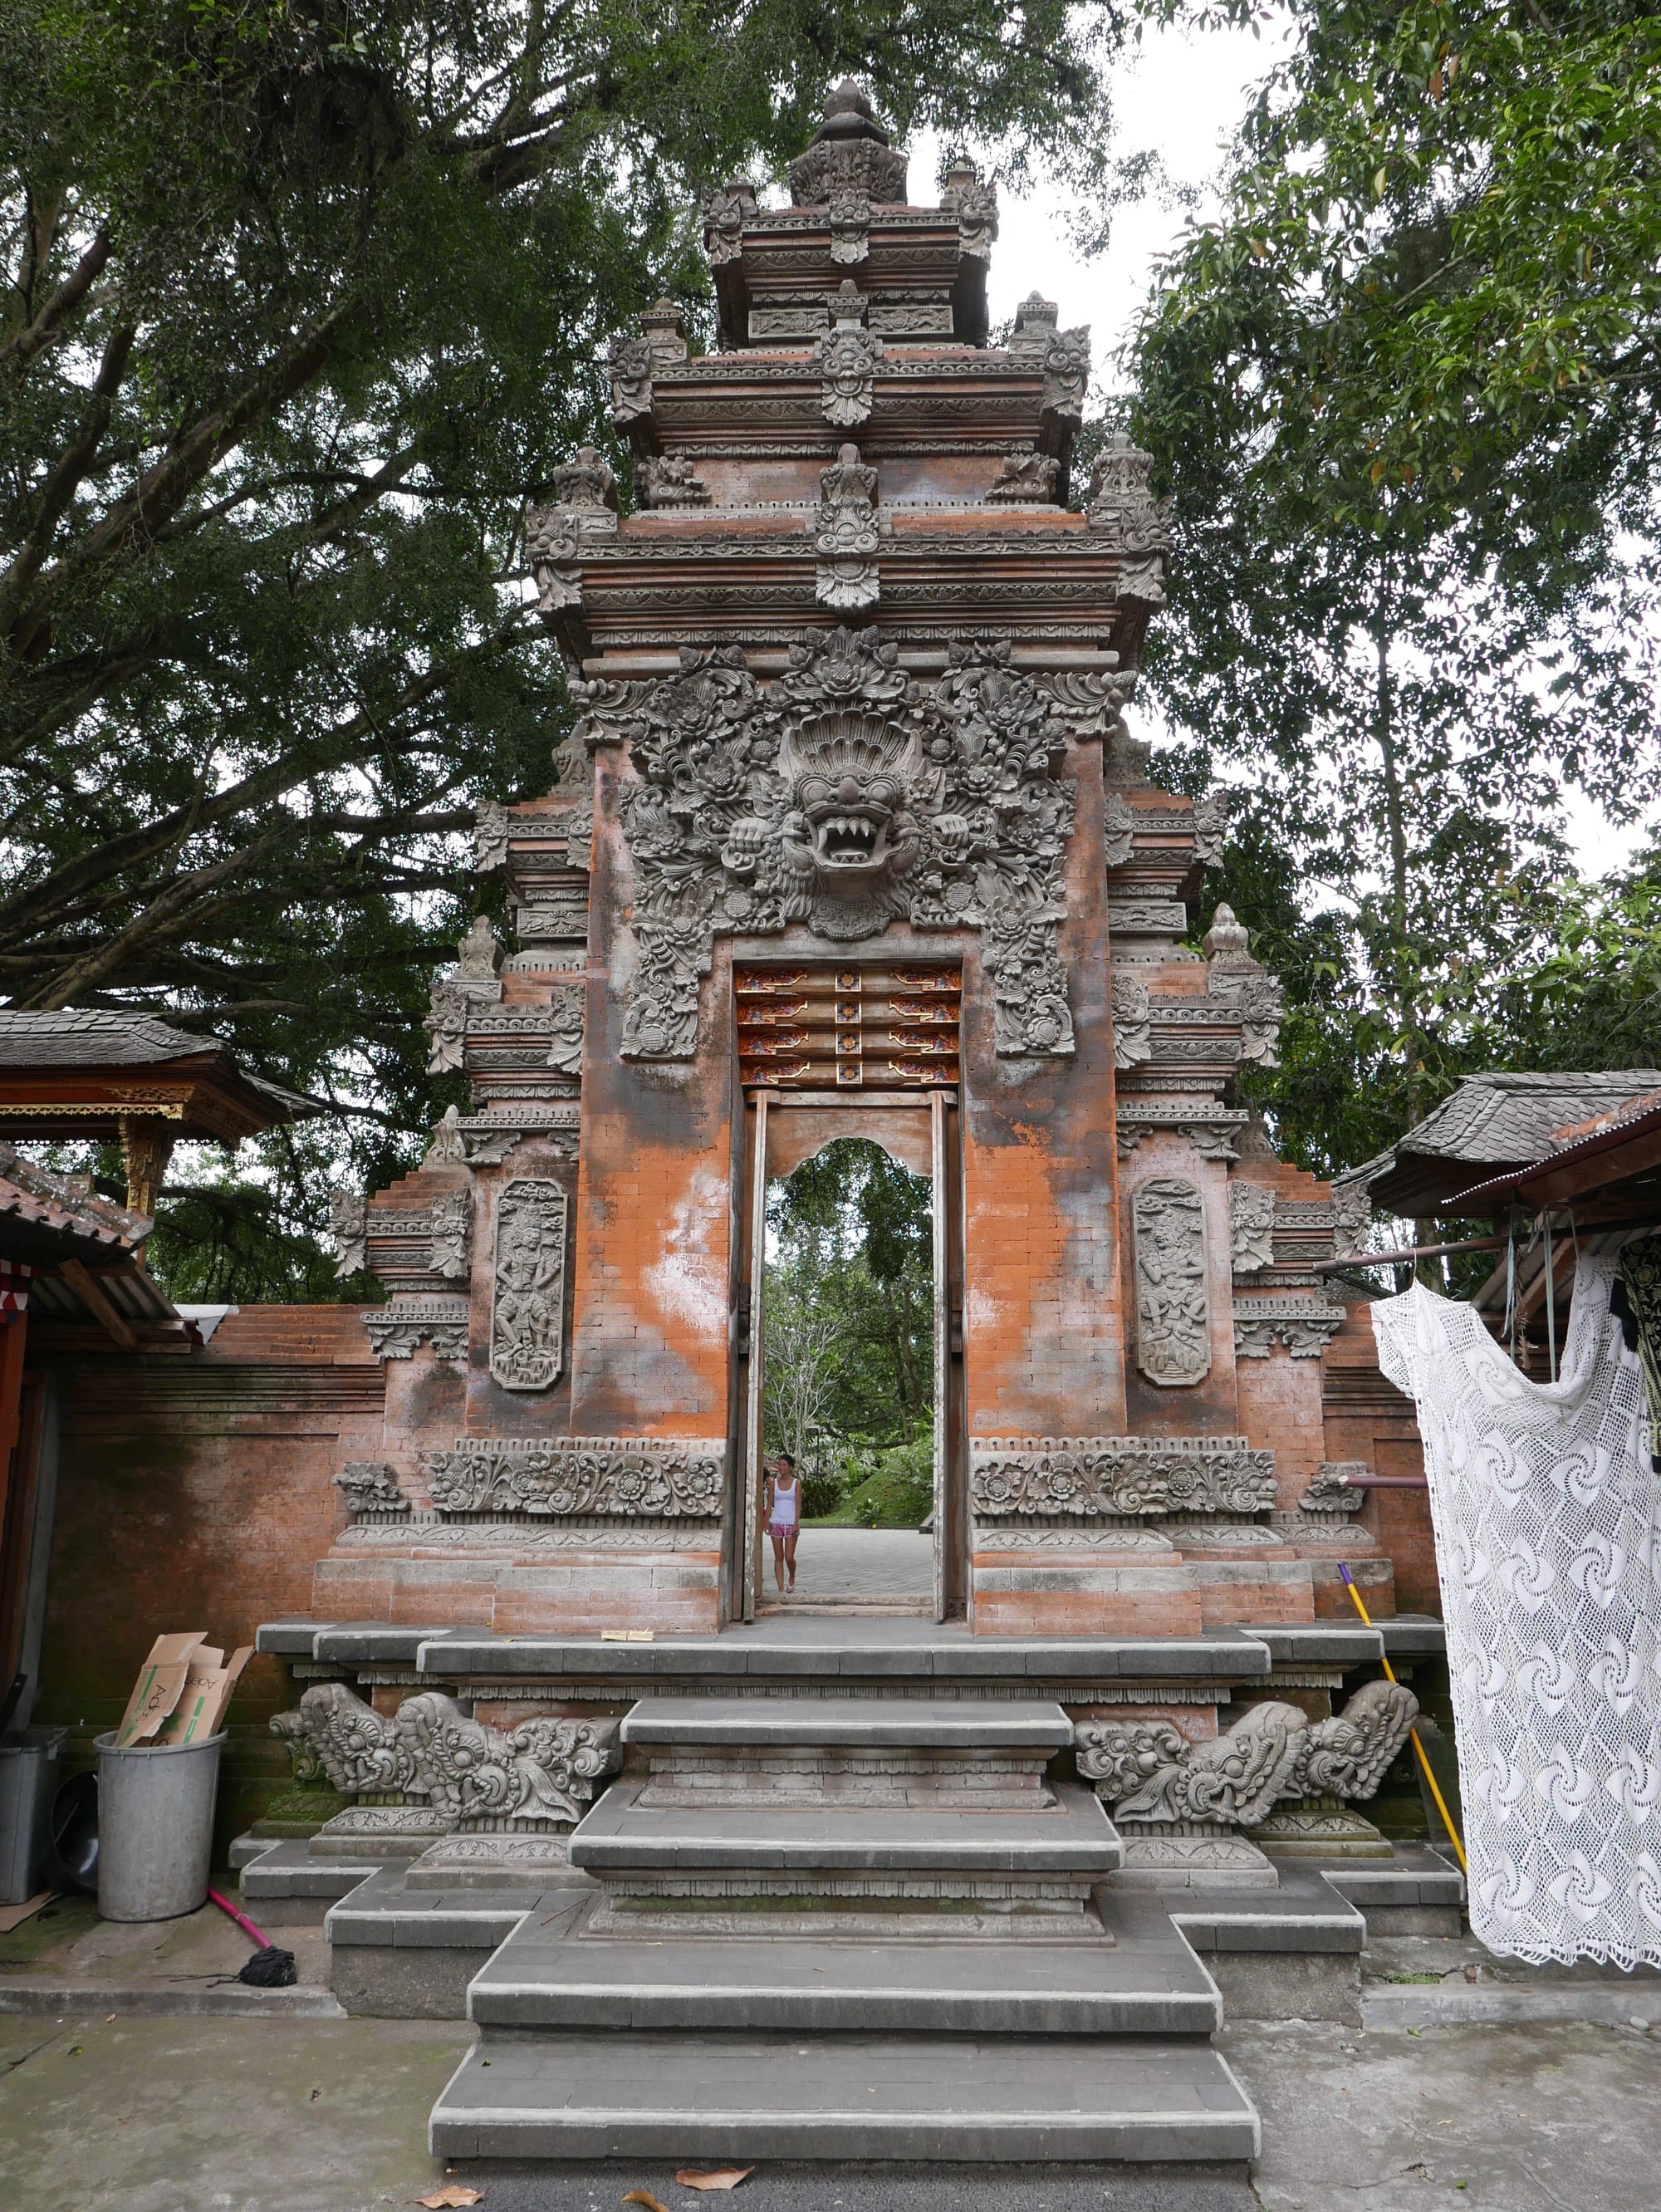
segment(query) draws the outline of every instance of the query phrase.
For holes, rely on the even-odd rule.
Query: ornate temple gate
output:
[[[737,1345],[743,1382],[734,1400],[742,1408],[732,1560],[732,1616],[753,1620],[761,1596],[766,1551],[761,1520],[765,1370],[766,1191],[836,1139],[866,1138],[932,1187],[933,1616],[939,1620],[966,1607],[968,1525],[961,1441],[962,1188],[957,1119],[961,965],[931,963],[802,963],[738,966],[734,976],[737,1048],[744,1094],[745,1172]]]

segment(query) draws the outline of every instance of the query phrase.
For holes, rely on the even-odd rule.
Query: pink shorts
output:
[[[794,1523],[787,1524],[770,1521],[767,1526],[767,1532],[773,1539],[783,1539],[797,1534],[797,1524]]]

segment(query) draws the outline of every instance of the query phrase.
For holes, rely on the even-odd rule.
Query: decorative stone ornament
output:
[[[639,781],[625,791],[621,816],[635,873],[633,913],[638,963],[623,1024],[625,1057],[685,1059],[696,1049],[698,988],[718,933],[771,934],[799,920],[834,939],[873,937],[902,913],[920,929],[979,929],[994,995],[996,1048],[1001,1054],[1069,1053],[1074,1048],[1066,979],[1056,951],[1064,848],[1074,822],[1071,788],[1058,779],[1066,732],[1031,678],[1012,668],[1007,641],[952,647],[946,675],[928,690],[905,678],[894,647],[870,632],[843,629],[791,650],[787,672],[771,694],[749,672],[737,647],[682,653],[680,674],[652,684],[584,687],[579,702],[627,740]]]
[[[1365,1500],[1365,1490],[1354,1485],[1356,1478],[1363,1477],[1369,1472],[1365,1462],[1322,1462],[1299,1501],[1299,1511],[1333,1516],[1353,1515]]]
[[[649,419],[652,410],[652,380],[658,361],[650,343],[643,337],[620,336],[612,339],[609,356],[609,376],[613,420],[620,428],[627,429],[637,422]]]
[[[470,1322],[469,1302],[464,1297],[399,1293],[383,1308],[366,1310],[360,1315],[377,1359],[408,1360],[423,1342],[429,1346],[434,1358],[464,1359],[467,1357]]]
[[[1302,1710],[1274,1699],[1252,1705],[1228,1731],[1208,1741],[1192,1745],[1168,1723],[1082,1724],[1075,1729],[1077,1771],[1114,1809],[1115,1820],[1161,1822],[1201,1821],[1229,1826],[1251,1826],[1264,1816],[1274,1802],[1291,1786],[1309,1723]]]
[[[1275,1264],[1273,1236],[1276,1210],[1274,1190],[1236,1178],[1231,1180],[1228,1188],[1233,1272],[1237,1274],[1257,1273]]]
[[[1015,312],[1009,344],[1011,352],[1036,351],[1042,354],[1057,329],[1058,311],[1056,303],[1046,300],[1035,289],[1019,305]]]
[[[844,429],[866,422],[871,414],[876,371],[885,355],[881,339],[860,326],[866,302],[850,280],[845,280],[839,292],[827,296],[835,326],[818,340],[815,358],[821,385],[821,411],[827,422]]]
[[[490,1338],[490,1373],[499,1383],[511,1390],[544,1390],[558,1378],[563,1365],[567,1197],[561,1184],[547,1179],[519,1178],[503,1184],[497,1201]]]
[[[1284,1345],[1293,1358],[1318,1358],[1343,1325],[1346,1310],[1316,1299],[1264,1297],[1235,1299],[1234,1305],[1235,1346],[1237,1358],[1269,1358],[1277,1343]]]
[[[637,497],[643,506],[654,508],[708,505],[710,495],[704,483],[696,476],[693,459],[682,454],[646,458],[636,464],[634,479]]]
[[[870,203],[903,204],[906,197],[906,158],[891,150],[888,134],[876,121],[870,100],[852,79],[845,77],[827,97],[821,123],[805,153],[790,164],[786,173],[795,206],[827,206],[838,194],[856,194]]]
[[[1035,452],[1006,454],[1000,465],[999,474],[985,496],[990,503],[1051,503],[1054,501],[1059,475],[1059,462],[1055,457]]]
[[[828,204],[828,223],[831,234],[830,259],[839,266],[856,266],[868,258],[871,210],[869,200],[859,191],[846,189],[837,191]]]
[[[1272,1509],[1276,1498],[1274,1455],[1250,1448],[1244,1437],[1154,1438],[1114,1437],[976,1441],[972,1449],[971,1507],[978,1520],[996,1520],[1009,1516],[1131,1517],[1176,1512],[1248,1515]]]
[[[385,1462],[346,1462],[335,1480],[354,1518],[368,1516],[407,1516],[410,1510],[409,1498],[398,1486],[392,1468]]]
[[[625,1518],[719,1519],[723,1504],[724,1449],[706,1442],[577,1439],[530,1442],[463,1438],[451,1450],[422,1455],[434,1509],[440,1515],[614,1516]]]
[[[998,210],[996,187],[983,181],[972,164],[958,161],[947,172],[941,203],[943,211],[958,217],[960,250],[965,254],[983,261],[991,261],[991,250],[998,235]]]
[[[877,562],[876,469],[861,464],[858,445],[847,442],[840,447],[838,461],[821,473],[821,501],[815,532],[817,602],[840,611],[862,611],[876,605],[881,593]]]
[[[1116,1069],[1127,1070],[1147,1062],[1153,1056],[1150,1030],[1150,997],[1145,983],[1123,971],[1116,971],[1112,977],[1112,999],[1114,1034],[1114,1058]]]
[[[740,179],[704,192],[701,204],[704,248],[712,267],[720,268],[742,257],[743,227],[747,217],[755,215],[757,204],[754,187],[748,179]]]
[[[367,1201],[361,1194],[337,1189],[330,1194],[331,1235],[336,1261],[336,1277],[344,1278],[362,1271],[367,1264]]]
[[[1110,441],[1096,464],[1086,504],[1087,520],[1093,534],[1118,557],[1118,596],[1157,605],[1164,600],[1163,583],[1171,544],[1172,501],[1155,499],[1150,490],[1153,458],[1121,434]]]
[[[1076,429],[1082,424],[1090,371],[1089,332],[1088,325],[1064,331],[1052,331],[1046,337],[1042,356],[1043,383],[1042,407],[1046,414]]]
[[[1184,1179],[1156,1176],[1137,1187],[1131,1201],[1137,1299],[1137,1364],[1143,1376],[1161,1388],[1193,1386],[1204,1379],[1210,1369],[1209,1290],[1203,1200],[1197,1187]]]

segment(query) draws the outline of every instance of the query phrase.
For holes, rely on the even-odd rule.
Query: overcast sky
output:
[[[1117,214],[1107,252],[1084,262],[1068,235],[1065,199],[1058,191],[1041,184],[1023,199],[1000,190],[1000,235],[993,253],[989,289],[991,319],[999,322],[1034,289],[1058,303],[1062,326],[1089,324],[1097,385],[1110,389],[1120,382],[1112,358],[1128,335],[1153,280],[1156,258],[1173,246],[1189,214],[1179,206],[1150,201]],[[1115,103],[1118,154],[1158,151],[1172,179],[1199,189],[1201,214],[1217,207],[1215,181],[1225,143],[1246,108],[1252,89],[1275,63],[1278,43],[1240,30],[1186,33],[1151,29],[1121,72]],[[1645,829],[1616,830],[1591,803],[1572,795],[1568,812],[1579,866],[1596,874],[1622,864],[1643,841]],[[921,133],[911,143],[911,196],[917,202],[931,197],[940,149],[932,137]]]

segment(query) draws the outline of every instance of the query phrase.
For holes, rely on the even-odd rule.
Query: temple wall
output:
[[[1379,1367],[1376,1344],[1366,1305],[1356,1305],[1330,1348],[1323,1365],[1323,1402],[1326,1458],[1335,1461],[1363,1461],[1378,1474],[1417,1478],[1423,1475],[1423,1451],[1411,1401],[1383,1376]],[[1440,1616],[1440,1599],[1428,1492],[1415,1488],[1371,1491],[1358,1520],[1394,1563],[1396,1601],[1399,1610]]]
[[[383,1368],[374,1360],[355,1308],[255,1307],[226,1317],[205,1349],[193,1354],[67,1363],[55,1370],[60,1404],[60,1451],[38,1720],[69,1725],[74,1764],[93,1764],[92,1739],[117,1723],[149,1644],[161,1631],[199,1628],[227,1650],[252,1642],[260,1622],[311,1611],[313,1568],[348,1517],[333,1478],[343,1460],[377,1455],[382,1431]],[[247,1667],[231,1708],[219,1803],[221,1843],[246,1826],[288,1775],[288,1758],[266,1727],[271,1714],[290,1701],[278,1662],[258,1656]]]

